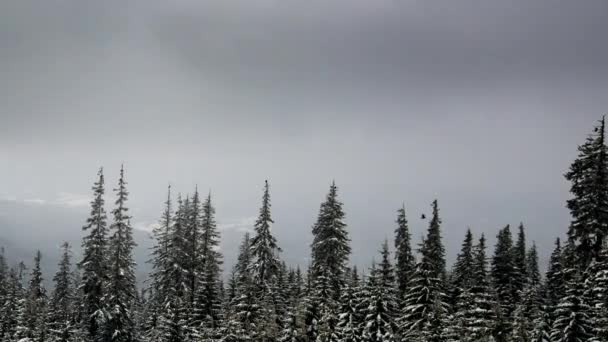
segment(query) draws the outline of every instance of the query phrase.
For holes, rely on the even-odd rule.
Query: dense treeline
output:
[[[536,245],[527,242],[524,225],[501,228],[491,256],[484,236],[474,237],[470,230],[465,233],[460,253],[451,269],[447,270],[441,232],[442,223],[438,201],[433,201],[427,234],[418,246],[412,246],[405,206],[397,210],[394,241],[385,241],[379,248],[378,262],[363,271],[349,266],[350,242],[343,206],[339,199],[337,186],[332,184],[312,229],[311,262],[306,269],[293,268],[281,261],[281,248],[272,233],[273,224],[269,183],[265,183],[259,215],[252,233],[243,236],[236,264],[224,277],[212,196],[201,197],[197,190],[190,196],[174,196],[169,188],[159,226],[154,230],[155,246],[151,253],[152,271],[144,289],[137,290],[132,253],[134,246],[124,170],[121,169],[110,220],[105,210],[105,184],[103,170],[99,171],[93,190],[90,215],[83,228],[82,259],[76,263],[71,259],[70,246],[65,242],[51,292],[45,291],[40,267],[41,253],[37,253],[29,273],[23,263],[11,268],[0,253],[0,341],[174,342],[191,341],[318,341],[322,342],[441,341],[551,341],[555,342],[608,341],[608,162],[606,151],[604,119],[580,148],[580,153],[564,177],[572,183],[572,197],[567,204],[573,218],[565,242],[557,238],[545,276],[540,275]]]

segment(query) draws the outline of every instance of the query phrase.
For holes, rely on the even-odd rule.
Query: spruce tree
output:
[[[202,230],[200,247],[200,252],[203,262],[200,278],[200,283],[197,289],[195,306],[194,311],[194,318],[198,325],[204,330],[208,330],[207,335],[217,328],[218,328],[221,310],[220,290],[222,255],[218,251],[220,235],[215,220],[215,210],[211,201],[210,193],[202,205],[202,218],[201,222]]]
[[[188,302],[185,294],[189,284],[186,275],[187,264],[185,235],[187,218],[187,206],[178,194],[176,214],[174,214],[169,236],[168,255],[168,274],[163,278],[167,280],[163,287],[164,297],[162,305],[162,310],[159,321],[158,335],[161,342],[183,342],[187,335],[187,330],[185,326],[187,322],[187,314],[186,310]]]
[[[411,235],[409,231],[408,222],[406,216],[405,208],[404,206],[398,210],[397,224],[397,228],[395,231],[395,241],[396,273],[398,292],[398,298],[401,303],[407,292],[407,287],[410,279],[415,270],[415,258],[411,246]]]
[[[450,296],[451,304],[455,305],[460,295],[463,291],[469,290],[472,285],[475,270],[473,266],[474,259],[473,256],[473,236],[469,228],[465,236],[462,246],[452,270],[450,280]]]
[[[473,258],[472,267],[473,271],[470,287],[465,289],[460,295],[457,301],[457,311],[452,325],[456,341],[488,341],[492,336],[496,319],[496,303],[490,282],[488,271],[488,264],[486,254],[486,245],[483,233],[478,243],[473,247]]]
[[[126,204],[129,194],[126,188],[127,183],[124,176],[124,167],[121,167],[120,176],[118,186],[115,190],[117,197],[115,204],[116,208],[112,211],[113,217],[113,222],[110,227],[111,236],[109,240],[108,255],[108,265],[109,271],[108,275],[107,288],[103,301],[105,312],[105,322],[104,340],[115,342],[134,342],[134,319],[132,311],[137,294],[135,272],[135,263],[133,259],[133,249],[136,245],[134,241],[130,218]]]
[[[43,342],[48,338],[46,316],[48,299],[45,287],[44,289],[41,267],[41,260],[42,256],[40,251],[37,251],[36,254],[23,307],[19,319],[19,325],[17,329],[17,337],[20,339],[29,339],[30,341]]]
[[[326,199],[321,205],[317,221],[313,227],[312,231],[313,235],[312,250],[312,263],[311,268],[313,281],[318,277],[323,277],[330,282],[330,287],[327,298],[323,297],[319,299],[324,303],[328,303],[331,300],[335,301],[340,299],[340,292],[344,282],[344,274],[346,270],[346,266],[351,250],[349,243],[350,241],[344,220],[345,215],[342,206],[343,204],[338,200],[337,193],[337,187],[333,181]]]
[[[404,300],[405,305],[399,320],[399,327],[401,338],[416,340],[424,340],[433,341],[442,339],[443,321],[449,309],[445,287],[445,266],[444,249],[441,241],[440,226],[441,221],[438,214],[438,207],[436,199],[432,204],[433,210],[433,217],[430,223],[426,239],[422,243],[420,251],[421,259],[417,266],[416,271],[408,287],[408,293]]]
[[[563,270],[564,272],[562,253],[563,255],[563,249],[559,238],[556,238],[555,247],[551,255],[545,278],[546,278],[545,285],[545,303],[547,307],[546,309],[549,314],[549,322],[551,325],[555,318],[554,316],[554,312],[563,296],[565,295],[565,284],[563,276],[564,275]]]
[[[562,255],[564,266],[565,293],[564,297],[560,299],[559,303],[554,312],[555,318],[552,325],[551,336],[551,341],[560,342],[570,342],[589,341],[593,336],[593,328],[590,315],[591,309],[584,295],[584,286],[582,273],[579,267],[579,260],[576,254],[576,248],[574,241],[570,240],[568,244],[564,248]]]
[[[73,312],[75,295],[74,282],[71,267],[71,255],[70,246],[66,241],[62,246],[62,255],[58,266],[58,270],[53,279],[55,286],[49,304],[49,327],[51,336],[50,341],[55,342],[65,342],[72,341],[75,331],[74,323],[75,313]]]
[[[519,299],[519,295],[524,289],[528,278],[527,271],[526,255],[527,253],[525,230],[523,223],[520,223],[518,230],[517,240],[513,248],[513,257],[515,268],[515,282],[517,299]]]
[[[254,282],[251,270],[253,259],[251,251],[251,239],[248,232],[246,233],[240,245],[237,263],[235,267],[237,272],[237,280],[236,293],[231,305],[231,310],[225,323],[235,336],[244,339],[250,339],[255,338],[256,334],[255,328],[259,318],[260,310],[256,295],[257,286]]]
[[[572,183],[571,190],[573,198],[568,200],[567,204],[573,218],[568,231],[569,238],[574,241],[578,263],[582,269],[586,268],[594,258],[598,256],[605,238],[608,234],[608,162],[605,138],[605,117],[603,117],[594,131],[578,149],[579,155],[565,175],[566,179]]]
[[[510,321],[519,297],[518,292],[518,271],[514,256],[511,232],[508,225],[499,232],[492,261],[492,267],[491,272],[494,285],[503,316],[506,320],[506,324]]]
[[[94,195],[91,204],[90,216],[82,230],[88,233],[83,239],[83,258],[79,265],[82,279],[81,283],[83,299],[81,299],[82,311],[82,330],[85,335],[86,340],[90,342],[96,341],[102,333],[103,323],[103,299],[105,292],[105,285],[108,279],[107,243],[107,235],[108,233],[106,213],[104,207],[104,183],[103,168],[98,171],[98,180],[94,184],[93,188]]]
[[[526,284],[532,286],[539,286],[541,283],[541,277],[539,268],[537,247],[534,241],[532,245],[526,255],[526,273],[527,277]]]
[[[173,281],[170,277],[172,266],[172,244],[173,232],[172,228],[173,217],[171,193],[171,186],[168,186],[167,197],[164,210],[161,216],[158,226],[154,228],[152,233],[155,243],[152,249],[152,257],[149,263],[151,264],[152,270],[150,277],[151,283],[149,289],[149,299],[147,302],[147,310],[148,314],[146,318],[145,328],[147,338],[152,339],[157,339],[160,335],[160,319],[164,305]]]
[[[593,334],[596,341],[604,341],[608,340],[608,244],[606,241],[597,259],[593,261],[587,271],[588,275],[585,284],[585,297],[589,300],[590,308],[591,323],[594,329]]]
[[[25,290],[23,287],[21,274],[22,274],[21,263],[19,268],[11,268],[8,273],[6,283],[7,285],[5,299],[3,304],[0,308],[0,340],[3,342],[12,342],[16,338],[17,330],[19,323],[19,315],[25,300]]]
[[[263,199],[258,218],[254,225],[255,235],[251,240],[251,255],[253,259],[251,266],[253,277],[263,293],[268,289],[276,279],[280,267],[280,263],[277,255],[281,250],[277,244],[276,238],[272,235],[271,226],[274,222],[271,217],[270,207],[271,207],[268,181],[265,182]]]
[[[356,267],[350,274],[350,279],[345,285],[340,299],[339,320],[337,324],[338,333],[342,342],[360,342],[362,333],[361,329],[365,311],[366,308],[361,309],[364,304],[360,295],[360,284]]]
[[[382,245],[381,256],[381,263],[376,267],[371,269],[368,284],[369,290],[364,302],[367,307],[364,320],[363,341],[374,342],[395,341],[395,330],[394,319],[397,312],[397,303],[395,293],[395,279],[393,267],[390,261],[390,255],[387,241]]]

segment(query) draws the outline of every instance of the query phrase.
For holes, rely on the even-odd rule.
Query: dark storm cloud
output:
[[[335,0],[131,1],[12,0],[0,2],[0,151],[3,166],[0,179],[11,179],[0,188],[5,203],[56,205],[61,194],[86,197],[97,166],[106,165],[110,175],[122,161],[127,163],[134,213],[141,227],[156,221],[167,180],[186,193],[197,184],[216,193],[219,217],[227,228],[224,248],[229,255],[244,225],[257,211],[262,179],[271,178],[278,235],[290,261],[305,264],[310,228],[330,180],[335,178],[341,188],[351,228],[357,263],[367,263],[383,238],[392,236],[395,209],[405,200],[417,242],[427,224],[417,219],[436,195],[440,199],[450,257],[454,254],[466,226],[493,236],[500,225],[525,221],[546,254],[553,237],[564,232],[569,220],[563,204],[568,195],[562,175],[593,123],[608,107],[608,46],[605,42],[607,1],[465,1]],[[10,229],[16,218],[6,206],[0,206],[0,230]],[[79,216],[83,220],[87,209],[78,205]],[[73,220],[75,232],[82,223]]]

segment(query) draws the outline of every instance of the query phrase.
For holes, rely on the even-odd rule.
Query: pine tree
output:
[[[366,304],[361,301],[359,279],[356,266],[350,274],[350,278],[344,288],[340,299],[339,320],[337,324],[338,333],[342,342],[360,342],[362,333],[361,330],[364,314],[361,309]]]
[[[167,197],[164,210],[158,226],[154,228],[152,233],[155,240],[155,244],[152,249],[152,257],[150,261],[152,267],[151,280],[149,291],[149,299],[147,302],[147,310],[148,314],[146,319],[145,328],[147,338],[153,340],[158,339],[160,335],[160,318],[162,313],[163,307],[166,302],[169,290],[172,286],[173,281],[170,277],[173,267],[172,260],[173,242],[174,234],[172,225],[173,219],[171,192],[171,186],[168,186]]]
[[[519,294],[524,290],[528,277],[527,272],[527,268],[526,257],[527,251],[525,233],[525,229],[523,223],[520,223],[518,230],[518,235],[517,240],[513,248],[513,258],[515,269],[515,281],[516,291],[515,295],[517,300],[519,300]]]
[[[578,148],[579,152],[578,158],[572,164],[569,171],[565,175],[566,179],[572,183],[571,190],[573,198],[567,201],[567,205],[573,218],[568,232],[569,238],[573,240],[579,265],[584,269],[591,263],[592,259],[598,256],[605,238],[608,234],[608,162],[605,138],[605,118],[603,117],[599,125],[595,127],[593,134],[588,137],[585,143]]]
[[[215,220],[215,210],[211,201],[210,193],[202,205],[202,220],[201,224],[202,230],[200,246],[200,254],[204,263],[201,268],[200,281],[197,291],[194,312],[194,320],[202,329],[207,330],[206,334],[211,334],[218,327],[221,312],[220,287],[220,277],[222,260],[222,256],[218,251],[220,235]]]
[[[5,253],[4,247],[0,247],[0,307],[5,302],[9,285],[9,270],[8,266],[6,262]],[[1,339],[1,334],[0,337]]]
[[[259,305],[256,299],[256,284],[254,284],[253,277],[251,271],[251,265],[253,262],[253,257],[251,251],[251,240],[248,232],[246,233],[240,246],[238,258],[236,266],[237,278],[236,294],[231,306],[232,309],[226,321],[227,326],[235,335],[243,339],[253,339],[256,335],[255,327],[259,317]]]
[[[42,342],[46,340],[48,336],[46,318],[46,314],[48,302],[48,298],[43,283],[42,273],[40,264],[42,256],[40,251],[37,251],[35,258],[23,307],[19,319],[19,325],[17,329],[17,337],[20,339],[28,339],[31,341]]]
[[[560,301],[565,296],[565,284],[563,276],[563,259],[562,257],[563,249],[559,238],[556,238],[555,247],[551,255],[548,268],[545,277],[546,279],[544,293],[546,309],[549,319],[549,323],[551,326],[555,318],[554,312],[556,309]]]
[[[114,189],[117,195],[116,207],[112,212],[114,221],[110,227],[111,236],[109,240],[108,257],[108,264],[109,268],[107,290],[103,300],[105,315],[104,340],[115,342],[130,342],[134,341],[133,331],[134,327],[133,315],[131,311],[134,305],[137,294],[135,272],[135,263],[132,255],[135,245],[130,219],[126,205],[128,198],[127,184],[124,175],[124,168],[121,167],[118,188]]]
[[[55,286],[51,298],[49,306],[49,327],[51,336],[50,341],[55,342],[66,342],[71,341],[75,333],[75,329],[74,325],[75,315],[73,311],[74,307],[74,299],[75,294],[74,287],[74,281],[71,268],[71,257],[70,246],[66,241],[62,246],[62,256],[59,263],[57,272],[53,278]]]
[[[451,304],[455,305],[460,295],[463,291],[468,291],[473,284],[472,283],[474,276],[475,269],[473,267],[474,258],[473,257],[473,236],[469,228],[466,233],[465,238],[462,244],[461,251],[458,255],[451,273],[450,290]]]
[[[460,341],[488,341],[492,336],[496,319],[496,303],[489,279],[486,252],[485,238],[483,233],[477,245],[473,249],[473,259],[471,267],[473,271],[470,287],[465,289],[460,295],[457,302],[457,310],[452,324],[454,335],[453,340]]]
[[[441,241],[440,226],[441,221],[438,214],[438,207],[436,199],[433,203],[433,217],[430,223],[426,239],[422,243],[420,251],[421,259],[417,266],[415,274],[408,287],[408,293],[405,298],[405,306],[399,321],[400,336],[406,339],[436,341],[441,339],[443,328],[443,320],[449,308],[445,291],[445,267],[444,248]]]
[[[512,239],[510,228],[508,225],[500,231],[497,237],[497,242],[495,247],[494,256],[492,260],[492,268],[491,272],[494,285],[502,312],[506,325],[505,329],[510,330],[509,325],[517,302],[519,297],[518,293],[517,268],[514,258]],[[505,335],[506,331],[498,333]]]
[[[262,206],[260,210],[259,216],[254,226],[255,235],[251,240],[251,254],[253,261],[251,266],[254,279],[259,285],[262,292],[265,292],[276,279],[280,267],[280,263],[277,255],[281,250],[278,246],[275,238],[271,232],[271,226],[274,222],[271,217],[270,208],[270,198],[268,181],[265,181],[263,200]]]
[[[589,299],[590,309],[591,323],[594,329],[593,333],[596,341],[604,341],[608,340],[608,243],[604,241],[604,246],[597,259],[593,261],[587,271],[588,275],[585,284],[585,298]]]
[[[396,274],[398,290],[398,298],[401,303],[407,292],[407,287],[411,276],[415,270],[415,258],[411,246],[411,234],[410,234],[404,206],[398,210],[397,227],[395,231],[395,246],[396,268]]]
[[[187,334],[187,330],[185,326],[187,322],[187,315],[186,308],[188,303],[185,293],[188,287],[188,280],[186,277],[186,268],[187,266],[185,234],[187,218],[187,205],[178,194],[177,205],[177,209],[174,216],[170,231],[167,248],[168,252],[168,272],[164,278],[167,282],[163,286],[164,297],[157,335],[161,342],[183,342]]]
[[[103,305],[102,300],[105,293],[104,286],[108,278],[107,245],[107,236],[108,232],[106,220],[107,220],[106,213],[104,207],[104,183],[103,168],[98,171],[98,180],[93,187],[94,197],[91,203],[90,217],[87,219],[87,223],[82,229],[89,234],[83,238],[83,258],[79,265],[82,271],[82,282],[81,284],[83,297],[81,301],[82,309],[82,330],[86,336],[86,340],[90,342],[94,341],[100,336],[103,322]]]
[[[12,342],[16,337],[17,330],[19,323],[18,319],[22,306],[25,301],[25,291],[22,284],[22,270],[24,269],[24,265],[20,263],[19,268],[11,268],[8,273],[6,282],[7,284],[5,299],[0,312],[0,340],[3,342]]]
[[[560,301],[554,313],[555,319],[552,326],[551,335],[551,341],[560,342],[571,342],[588,341],[592,338],[593,327],[590,318],[591,309],[587,302],[584,295],[583,278],[581,272],[578,267],[579,262],[574,241],[570,240],[568,245],[564,247],[563,255],[564,265],[565,295]]]
[[[335,301],[339,300],[341,294],[340,292],[344,282],[344,274],[347,268],[346,264],[348,260],[351,250],[349,243],[350,241],[344,220],[345,215],[342,206],[343,204],[338,200],[337,193],[337,186],[332,182],[326,201],[322,203],[320,209],[317,221],[313,227],[312,231],[313,235],[312,250],[312,263],[311,267],[313,283],[317,277],[323,277],[330,282],[330,291],[327,293],[328,297],[319,298],[323,303],[327,303],[331,300]]]
[[[393,267],[390,262],[390,255],[387,241],[382,245],[381,256],[381,261],[377,268],[371,268],[368,284],[369,290],[369,296],[364,300],[367,307],[364,323],[363,340],[371,342],[395,341],[395,330],[394,321],[397,311],[397,303],[395,293],[395,279]]]
[[[526,273],[527,277],[526,284],[532,286],[539,286],[541,283],[541,277],[539,268],[537,247],[534,241],[532,245],[526,255]]]

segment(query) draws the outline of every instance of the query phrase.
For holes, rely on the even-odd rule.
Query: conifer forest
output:
[[[84,235],[81,246],[62,245],[63,254],[48,288],[44,286],[40,252],[34,252],[32,259],[10,266],[3,253],[0,257],[0,342],[65,342],[72,341],[105,342],[275,341],[286,342],[396,342],[449,341],[554,342],[608,341],[608,159],[603,117],[578,149],[579,154],[565,174],[572,194],[566,205],[572,214],[566,240],[556,238],[546,271],[541,274],[537,247],[527,241],[525,225],[497,229],[495,246],[488,246],[485,235],[474,236],[470,230],[462,237],[462,246],[453,265],[446,265],[439,200],[432,201],[427,233],[420,245],[413,242],[408,226],[408,207],[397,207],[394,219],[394,237],[377,246],[377,261],[362,270],[349,264],[351,249],[346,214],[336,182],[331,184],[312,228],[311,261],[306,267],[287,265],[281,258],[286,252],[274,236],[270,184],[265,181],[253,232],[242,235],[237,263],[227,270],[218,247],[221,237],[216,223],[213,197],[195,192],[184,197],[168,188],[163,210],[153,234],[155,245],[148,258],[153,270],[142,283],[135,276],[134,248],[127,177],[123,168],[117,185],[107,185],[101,168],[92,187],[91,211],[82,228]],[[71,250],[82,248],[82,258],[74,261]]]

